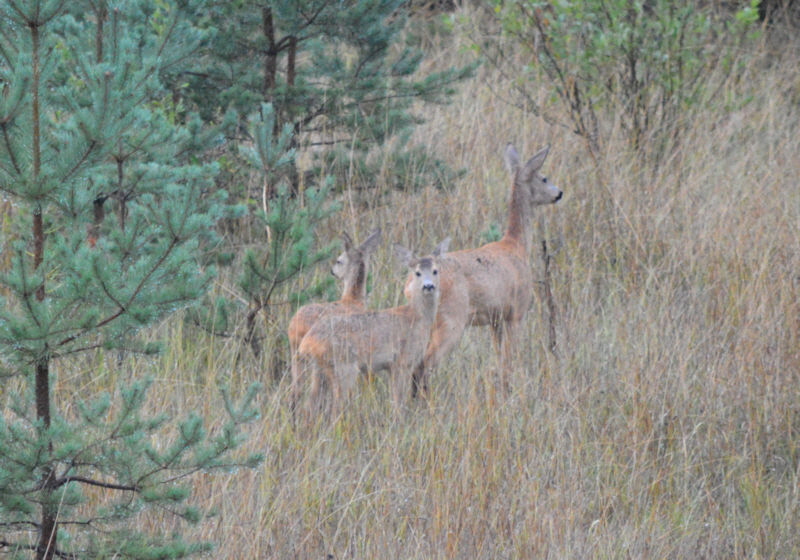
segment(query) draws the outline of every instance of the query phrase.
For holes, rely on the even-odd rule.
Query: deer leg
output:
[[[424,358],[412,371],[411,375],[412,377],[412,398],[416,398],[418,396],[426,396],[428,391],[426,374]]]
[[[335,417],[336,414],[338,414],[342,400],[342,389],[339,377],[340,373],[339,367],[335,368],[332,368],[329,378],[330,392],[331,399],[330,408],[331,417]]]
[[[413,370],[409,365],[390,369],[389,374],[390,385],[392,394],[394,411],[397,416],[399,416],[408,396],[409,390],[408,391],[409,382],[413,381]]]
[[[322,407],[322,398],[324,397],[322,389],[322,385],[324,381],[324,374],[316,365],[309,370],[310,382],[310,386],[308,398],[306,405],[306,410],[309,420],[316,417],[320,414]]]
[[[346,401],[358,382],[359,378],[360,370],[358,363],[354,362],[349,362],[351,363],[344,364],[337,376],[340,385],[339,398],[342,402]]]
[[[331,417],[336,417],[342,412],[347,404],[349,396],[358,380],[360,369],[357,362],[338,362],[335,367],[331,369],[330,383],[332,400],[331,405]]]
[[[513,365],[513,361],[514,353],[519,345],[521,326],[521,321],[501,321],[495,329],[495,343],[499,358],[504,391],[510,392],[510,375]]]
[[[498,319],[491,324],[495,350],[498,357],[498,366],[500,374],[501,384],[502,390],[508,395],[510,388],[509,380],[511,365],[511,352],[513,344],[514,335],[514,329],[512,324],[502,319]]]
[[[296,421],[295,417],[301,394],[302,388],[302,381],[303,373],[299,362],[299,358],[296,353],[292,353],[291,360],[291,376],[290,399],[290,409],[293,421]]]
[[[443,312],[439,315],[431,333],[431,337],[422,362],[418,364],[414,370],[412,378],[412,396],[415,397],[419,394],[426,397],[428,390],[428,379],[431,371],[436,369],[443,359],[449,355],[461,339],[467,323],[466,309],[460,313],[451,315],[450,318],[445,318]]]

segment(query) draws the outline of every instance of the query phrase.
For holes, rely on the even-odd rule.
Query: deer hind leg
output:
[[[331,407],[330,411],[332,416],[336,416],[343,412],[344,408],[348,404],[349,397],[355,386],[358,380],[360,369],[358,362],[338,362],[335,367],[330,370],[329,382],[331,387]]]
[[[520,322],[516,321],[508,321],[500,319],[492,323],[492,330],[494,346],[498,357],[500,377],[503,391],[507,394],[510,393],[510,377],[513,364],[513,354],[520,340]]]
[[[327,407],[326,405],[330,398],[329,391],[330,393],[330,375],[327,367],[321,367],[315,364],[303,376],[308,377],[310,381],[309,393],[305,408],[308,420],[319,418]],[[328,390],[323,386],[328,385]]]
[[[403,406],[407,403],[407,399],[409,395],[409,385],[413,385],[414,380],[412,375],[416,372],[409,364],[398,367],[393,367],[389,372],[389,380],[393,403],[394,413],[399,416]]]
[[[291,355],[291,375],[290,398],[290,409],[293,421],[297,419],[295,418],[302,393],[305,375],[304,374],[305,367],[301,367],[300,359],[295,349]]]
[[[323,388],[324,376],[321,370],[325,368],[313,356],[296,353],[292,355],[291,373],[292,377],[290,391],[290,404],[292,420],[296,426],[309,423],[310,420],[318,416],[324,394]]]

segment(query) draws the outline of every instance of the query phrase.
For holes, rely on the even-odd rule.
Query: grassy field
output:
[[[505,104],[496,94],[504,85],[491,68],[484,67],[451,105],[424,109],[427,122],[417,133],[451,165],[467,173],[448,188],[370,198],[346,192],[342,213],[321,233],[333,236],[343,227],[359,240],[380,224],[386,240],[376,256],[368,305],[377,308],[400,304],[403,271],[392,262],[392,241],[426,251],[449,234],[452,250],[480,245],[492,227],[503,229],[510,182],[501,162],[505,143],[514,142],[524,159],[546,144],[553,146],[543,170],[566,194],[558,205],[537,209],[532,268],[543,279],[542,239],[548,242],[555,315],[550,316],[540,288],[526,323],[525,346],[518,349],[509,396],[495,390],[497,365],[488,330],[472,329],[432,379],[430,402],[413,404],[397,422],[383,381],[362,385],[346,415],[306,432],[296,430],[287,411],[288,377],[276,382],[264,360],[235,359],[239,348],[233,341],[206,337],[176,320],[161,326],[156,335],[169,337],[168,350],[157,360],[135,364],[129,375],[158,370],[151,408],[176,414],[197,409],[214,425],[219,415],[218,378],[238,387],[262,381],[261,418],[249,427],[248,449],[266,454],[260,469],[196,477],[193,501],[216,509],[216,516],[189,530],[191,537],[217,542],[214,558],[364,558],[800,558],[800,43],[765,44],[742,80],[723,82],[720,96],[691,115],[679,149],[657,170],[648,165],[648,145],[634,153],[612,133],[596,163],[579,137]],[[287,308],[267,320],[268,350],[288,360],[283,334],[291,311]],[[462,39],[431,40],[440,64],[459,56]],[[145,518],[154,530],[171,531],[168,520]],[[555,325],[557,352],[547,349],[550,321]],[[99,374],[86,388],[113,383]],[[530,84],[547,96],[547,83]]]

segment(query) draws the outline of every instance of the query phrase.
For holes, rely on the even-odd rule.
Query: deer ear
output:
[[[432,254],[437,257],[445,254],[448,249],[452,238],[448,237],[437,245]]]
[[[541,168],[549,152],[550,147],[548,145],[529,159],[522,170],[522,177],[521,178],[523,182],[527,182],[531,180],[536,172]]]
[[[516,173],[519,168],[519,156],[514,146],[510,142],[506,148],[504,157],[505,159],[505,164],[508,171],[511,175],[516,175]]]
[[[351,238],[347,232],[342,232],[341,236],[344,242],[345,247],[345,251],[348,252],[353,248],[353,243]]]
[[[409,266],[414,258],[412,251],[398,244],[394,244],[394,250],[395,256],[400,263],[405,266]]]
[[[374,251],[380,244],[382,239],[382,235],[381,228],[379,227],[372,231],[365,241],[359,247],[362,252],[366,253],[370,253]]]

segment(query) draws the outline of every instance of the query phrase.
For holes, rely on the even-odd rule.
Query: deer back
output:
[[[442,260],[441,267],[446,280],[442,284],[440,305],[434,338],[444,340],[448,346],[453,346],[453,337],[459,337],[464,326],[493,324],[505,320],[512,321],[521,319],[531,306],[534,283],[530,265],[530,246],[532,211],[537,206],[554,203],[562,198],[562,191],[541,174],[540,170],[549,152],[549,147],[542,149],[522,165],[515,147],[509,143],[505,152],[505,162],[512,179],[512,186],[509,205],[507,227],[502,239],[477,248],[451,252]]]
[[[358,362],[360,370],[378,371],[389,368],[398,363],[409,364],[419,359],[427,345],[431,327],[436,317],[439,301],[439,272],[436,257],[404,258],[413,279],[407,287],[409,302],[405,305],[378,311],[367,311],[324,317],[313,326],[301,343],[299,354],[316,354],[318,361],[333,367],[339,364]]]
[[[340,298],[337,302],[314,303],[301,307],[290,320],[287,332],[291,348],[293,352],[297,349],[301,340],[318,320],[324,316],[342,314],[361,311],[365,310],[366,287],[369,259],[380,243],[382,234],[380,228],[375,228],[362,244],[355,246],[347,232],[342,234],[344,245],[344,250],[337,258],[331,268],[331,274],[343,282],[343,290]]]

